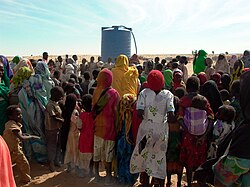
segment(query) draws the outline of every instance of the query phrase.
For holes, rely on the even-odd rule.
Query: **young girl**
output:
[[[65,120],[66,123],[69,123],[69,128],[67,140],[66,149],[64,160],[64,164],[67,164],[68,170],[69,171],[76,168],[77,165],[78,167],[79,159],[79,154],[78,145],[80,132],[79,131],[77,128],[77,122],[78,124],[77,118],[79,115],[79,113],[77,109],[77,97],[73,94],[69,94],[66,98],[66,99],[65,103],[66,111],[69,110],[69,113],[67,113],[68,117],[70,116],[70,118],[67,118],[67,121]]]
[[[183,80],[183,76],[182,72],[175,72],[173,76],[173,86],[174,90],[178,88],[179,87],[184,87],[185,89],[185,84]]]
[[[191,187],[192,177],[192,172],[200,165],[206,161],[207,155],[207,135],[210,133],[214,116],[213,117],[213,112],[206,98],[198,94],[199,86],[199,79],[193,76],[187,79],[187,90],[188,94],[181,98],[179,105],[179,118],[178,122],[184,130],[182,137],[181,145],[180,160],[181,164],[186,168],[187,173],[187,177],[188,187]]]
[[[79,157],[79,162],[80,176],[84,176],[88,172],[89,176],[93,176],[93,158],[94,138],[94,121],[91,110],[92,106],[92,96],[89,94],[87,94],[83,96],[82,100],[83,112],[80,113],[79,117],[82,123],[81,124],[81,125],[77,127],[81,130],[80,134],[79,143],[79,148],[80,152]]]
[[[144,89],[139,95],[137,106],[138,114],[143,120],[139,127],[136,145],[131,158],[130,165],[130,172],[133,173],[145,172],[147,175],[140,175],[144,177],[144,186],[149,186],[149,176],[155,177],[154,184],[158,183],[159,186],[164,186],[164,182],[166,175],[166,155],[168,143],[168,125],[167,120],[171,121],[173,117],[174,108],[173,99],[173,95],[170,91],[166,90],[162,90],[164,86],[164,78],[161,72],[157,70],[152,70],[149,74],[147,80],[149,88]]]
[[[235,110],[232,106],[228,105],[224,105],[219,108],[217,113],[216,115],[217,119],[214,124],[212,140],[208,153],[208,159],[215,158],[216,158],[218,144],[233,130],[235,126],[234,122],[235,114]]]
[[[210,76],[215,73],[215,70],[213,66],[213,60],[211,58],[207,57],[205,60],[206,67],[205,71],[204,71],[206,75],[208,80],[212,77]]]
[[[169,122],[169,140],[167,154],[167,187],[170,187],[171,185],[171,175],[173,174],[177,174],[178,178],[178,180],[177,187],[180,187],[181,185],[181,181],[183,168],[181,164],[179,163],[180,145],[181,138],[180,125],[178,124],[177,117],[178,107],[180,99],[176,96],[174,97],[175,117],[173,121],[174,122]]]

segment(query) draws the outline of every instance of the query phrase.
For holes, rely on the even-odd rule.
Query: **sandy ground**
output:
[[[31,174],[32,180],[29,184],[23,185],[19,182],[18,172],[14,166],[14,172],[16,183],[18,187],[71,187],[69,186],[76,187],[86,186],[91,187],[100,187],[104,186],[104,183],[99,183],[97,184],[93,183],[93,176],[92,178],[88,177],[82,178],[78,177],[75,173],[68,173],[65,168],[57,168],[57,172],[50,172],[49,169],[48,165],[43,165],[36,163],[31,162],[33,163],[30,163],[31,169]],[[177,175],[173,175],[172,178],[173,187],[175,187],[177,182]],[[186,184],[185,171],[183,175],[182,186],[186,185]],[[125,185],[120,185],[116,182],[113,186],[114,187],[121,187]],[[101,170],[100,175],[104,177],[106,172],[102,171]],[[140,182],[138,182],[133,186],[138,186]]]

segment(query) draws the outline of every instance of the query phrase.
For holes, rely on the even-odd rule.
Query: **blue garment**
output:
[[[125,119],[122,124],[122,128],[120,133],[117,137],[117,174],[119,183],[124,184],[128,184],[133,185],[136,181],[138,177],[138,174],[131,174],[130,171],[130,159],[132,155],[134,147],[134,146],[127,142],[125,132],[126,127],[125,129],[126,124]],[[132,139],[132,133],[131,129],[129,133],[130,137],[128,138]]]

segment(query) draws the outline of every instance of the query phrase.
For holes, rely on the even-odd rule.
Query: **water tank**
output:
[[[112,58],[112,61],[115,62],[115,57],[116,59],[118,55],[123,54],[127,55],[129,58],[131,55],[131,36],[132,30],[133,29],[122,26],[114,26],[110,27],[102,27],[102,32],[101,49],[101,53],[102,59],[105,63],[107,61],[109,57]]]

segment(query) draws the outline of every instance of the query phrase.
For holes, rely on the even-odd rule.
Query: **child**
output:
[[[77,169],[77,168],[79,164],[79,154],[78,145],[80,133],[77,127],[80,124],[76,124],[80,122],[77,118],[79,116],[79,112],[77,109],[77,96],[76,98],[75,94],[69,94],[66,98],[65,105],[65,110],[68,111],[67,116],[68,116],[67,121],[67,125],[69,125],[68,137],[67,138],[66,150],[64,160],[64,164],[67,164],[67,171],[69,172],[73,170],[73,169]],[[67,106],[70,108],[66,108]]]
[[[222,101],[224,105],[229,105],[230,104],[230,100],[231,100],[229,91],[225,89],[221,89],[223,90],[220,90],[220,94]]]
[[[191,187],[192,177],[192,172],[200,165],[206,161],[207,155],[207,137],[211,130],[213,122],[214,117],[213,112],[206,98],[198,94],[199,87],[200,83],[198,78],[194,76],[190,76],[187,81],[187,90],[188,94],[181,98],[179,105],[179,114],[178,121],[184,130],[181,143],[180,161],[183,166],[185,166],[187,173],[187,177],[188,187]]]
[[[82,123],[81,122],[81,125],[77,128],[81,130],[80,134],[79,143],[79,151],[80,149],[79,160],[80,176],[84,176],[86,172],[86,168],[90,171],[88,171],[89,176],[93,176],[93,158],[94,138],[94,122],[91,110],[92,108],[92,95],[88,94],[87,94],[83,96],[82,100],[82,104],[84,111],[80,113],[79,117]]]
[[[205,60],[206,68],[204,71],[206,75],[208,80],[212,77],[210,76],[215,73],[215,70],[213,66],[213,60],[211,58],[207,57]]]
[[[234,108],[232,106],[228,105],[222,105],[218,110],[217,114],[216,115],[217,119],[214,124],[212,141],[208,152],[208,159],[215,158],[216,158],[217,151],[218,145],[234,128],[235,126],[234,122],[235,114],[236,113]]]
[[[180,87],[181,87],[185,88],[185,84],[183,80],[182,81],[183,77],[182,72],[175,72],[173,78],[173,86],[174,90]]]
[[[180,99],[176,96],[175,95],[174,100],[175,116],[173,122],[169,122],[169,138],[167,154],[167,187],[170,187],[172,183],[171,182],[171,175],[173,174],[177,174],[178,178],[178,180],[177,187],[181,187],[181,183],[183,167],[182,166],[179,162],[180,147],[181,139],[180,125],[178,124],[177,117],[178,107]]]
[[[22,123],[22,113],[20,108],[16,105],[12,105],[7,108],[6,113],[7,116],[9,121],[5,124],[5,129],[3,133],[3,137],[8,146],[8,147],[10,151],[12,163],[16,163],[16,167],[19,169],[20,173],[21,182],[26,183],[24,184],[29,183],[31,179],[30,174],[30,165],[23,152],[22,149],[21,141],[25,140],[34,139],[39,139],[39,136],[29,135],[28,134],[24,135],[21,130],[22,126],[21,121]]]
[[[60,150],[60,146],[59,135],[60,129],[64,120],[63,120],[62,116],[62,112],[58,103],[63,98],[64,94],[64,92],[62,88],[58,86],[56,86],[51,89],[50,94],[51,92],[51,97],[46,107],[45,114],[45,133],[47,145],[48,158],[49,162],[49,168],[51,172],[55,171],[55,165],[60,167],[60,155],[61,157]]]
[[[116,131],[115,127],[117,122],[117,115],[119,100],[119,94],[115,89],[111,88],[112,80],[112,72],[106,68],[102,69],[97,77],[98,83],[93,95],[92,105],[93,107],[93,114],[95,121],[94,146],[94,150],[93,159],[95,167],[95,182],[100,182],[99,169],[99,162],[104,160],[105,164],[106,172],[105,185],[111,185],[113,184],[111,172],[111,164],[114,158],[115,150]]]
[[[88,94],[88,87],[90,83],[90,72],[86,71],[83,73],[84,80],[85,81],[80,84],[80,85],[82,89],[83,93],[83,95]]]
[[[157,70],[153,70],[148,74],[147,80],[149,88],[144,89],[139,95],[139,98],[137,104],[138,115],[143,119],[142,123],[140,124],[137,136],[136,145],[131,158],[130,165],[130,173],[137,173],[142,172],[141,177],[144,177],[143,182],[145,186],[149,186],[149,176],[154,177],[154,185],[158,185],[161,187],[163,187],[166,175],[166,155],[168,144],[168,124],[167,120],[172,121],[174,109],[173,99],[174,97],[170,91],[166,90],[162,90],[164,86],[164,78],[161,72]]]

